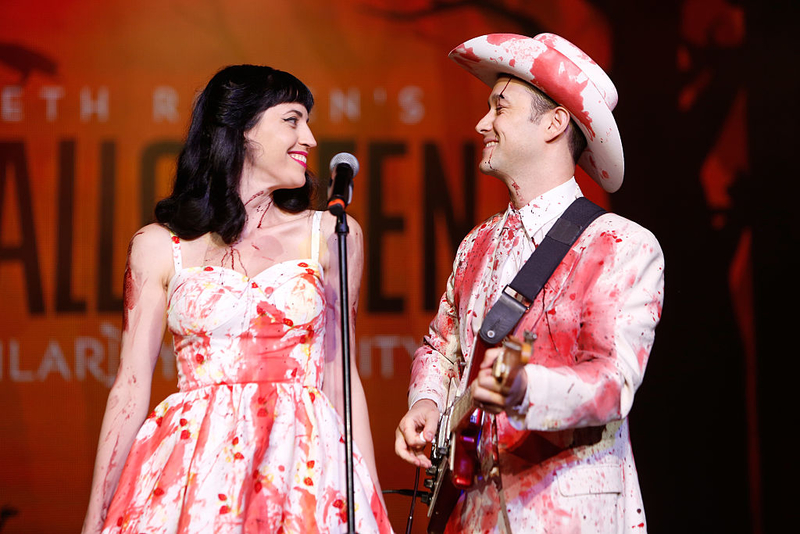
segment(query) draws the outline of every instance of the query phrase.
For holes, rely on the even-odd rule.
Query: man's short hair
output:
[[[541,121],[542,115],[546,112],[554,109],[560,105],[547,95],[537,88],[527,83],[524,84],[531,94],[531,113],[530,120],[537,124]],[[587,143],[585,136],[575,123],[571,116],[567,133],[569,150],[575,164],[577,164],[579,158],[586,147]]]

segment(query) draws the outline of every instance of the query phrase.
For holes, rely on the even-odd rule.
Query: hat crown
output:
[[[557,35],[550,33],[544,33],[536,36],[534,40],[540,42],[557,51],[563,55],[583,71],[589,80],[596,88],[602,96],[607,106],[612,110],[616,107],[618,100],[618,93],[611,79],[601,67],[589,56],[579,48],[569,41]]]

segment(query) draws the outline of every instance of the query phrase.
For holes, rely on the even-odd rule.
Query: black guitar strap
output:
[[[491,345],[497,344],[509,334],[530,307],[538,294],[577,239],[590,223],[606,211],[583,196],[572,203],[549,231],[541,243],[515,277],[503,290],[498,300],[487,313],[480,330],[480,337],[487,343]]]

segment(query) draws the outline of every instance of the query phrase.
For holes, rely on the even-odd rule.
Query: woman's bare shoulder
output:
[[[133,234],[129,243],[128,254],[128,263],[130,267],[140,271],[148,271],[158,273],[166,279],[174,269],[172,241],[173,234],[164,226],[153,222],[141,228]]]
[[[327,237],[335,236],[338,217],[325,210],[322,215],[321,230],[322,235]],[[357,219],[347,213],[346,218],[349,233],[356,235],[361,235],[363,231],[361,226]]]
[[[151,223],[141,228],[134,233],[130,240],[130,250],[139,249],[143,249],[156,252],[160,250],[165,251],[171,251],[172,233],[163,225],[156,223]]]

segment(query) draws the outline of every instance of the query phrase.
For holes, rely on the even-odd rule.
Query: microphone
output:
[[[327,208],[331,213],[338,216],[343,212],[352,199],[353,187],[353,178],[358,173],[359,167],[357,159],[351,154],[344,152],[334,155],[330,163],[331,180],[329,188],[329,197]]]

